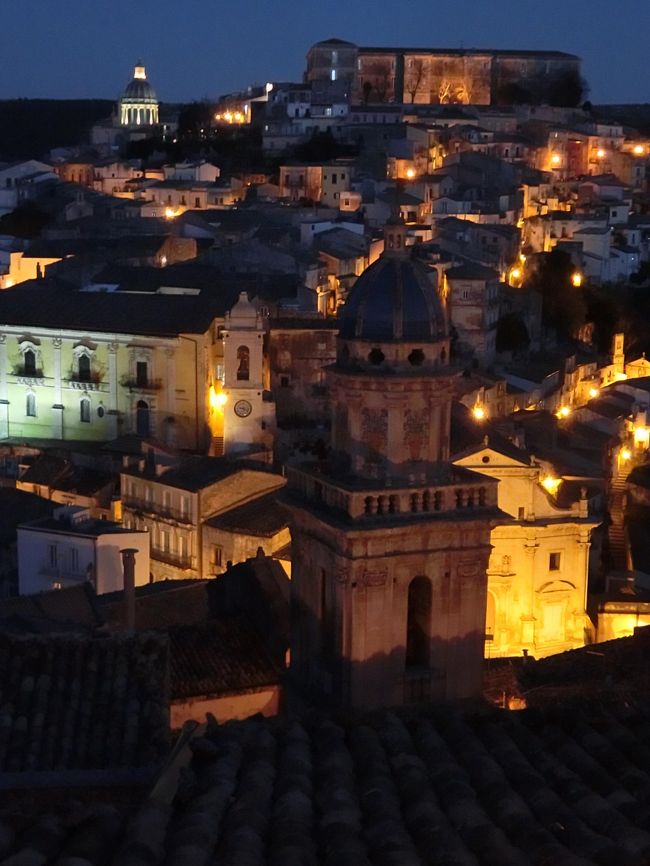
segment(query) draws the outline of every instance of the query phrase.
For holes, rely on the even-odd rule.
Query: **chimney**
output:
[[[131,632],[135,630],[135,556],[138,550],[134,548],[127,548],[120,551],[122,557],[124,581],[124,591],[125,623],[126,629]]]

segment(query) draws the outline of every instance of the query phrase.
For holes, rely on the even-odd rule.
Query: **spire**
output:
[[[403,181],[397,179],[394,190],[394,199],[391,214],[384,227],[384,255],[392,257],[407,257],[409,252],[406,245],[407,229],[401,214],[400,203],[401,195],[403,192]]]

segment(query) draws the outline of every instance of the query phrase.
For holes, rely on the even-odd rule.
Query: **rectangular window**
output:
[[[289,387],[290,382],[289,381],[289,377],[287,376],[281,376],[280,379],[280,386],[284,388]]]
[[[27,394],[26,399],[26,416],[31,417],[36,417],[36,398],[34,394]]]
[[[170,548],[170,535],[168,531],[164,530],[160,530],[160,547],[163,552],[169,552]]]
[[[58,564],[58,550],[56,545],[52,543],[48,548],[49,563],[51,568],[56,568]]]
[[[561,552],[553,552],[549,554],[549,571],[559,571],[561,568]]]
[[[525,508],[523,507],[518,507],[518,519],[520,520],[524,520],[525,518]]]
[[[179,502],[179,508],[180,514],[182,518],[187,518],[189,510],[189,505],[187,497],[181,495]]]
[[[148,363],[145,361],[138,361],[136,364],[136,384],[141,387],[146,387],[148,383]]]
[[[186,559],[188,557],[188,553],[189,549],[187,537],[181,535],[178,540],[179,546],[179,554],[182,559]]]
[[[78,573],[79,567],[79,554],[77,549],[74,548],[70,550],[70,571],[74,574]]]
[[[215,567],[222,567],[222,562],[223,548],[216,544],[213,548],[213,563]]]

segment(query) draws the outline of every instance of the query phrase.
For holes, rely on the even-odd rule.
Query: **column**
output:
[[[53,338],[52,342],[53,348],[54,374],[54,398],[52,408],[52,437],[55,439],[64,439],[63,421],[64,407],[62,400],[62,380],[61,357],[62,338]]]
[[[120,344],[112,342],[107,345],[108,357],[108,382],[109,386],[108,405],[108,434],[110,438],[116,438],[118,434],[118,384],[117,355]]]
[[[521,619],[522,623],[521,632],[521,643],[527,647],[534,647],[535,639],[535,555],[539,546],[534,540],[524,543],[525,563],[525,579],[528,584],[528,612],[522,614]]]
[[[7,357],[6,334],[0,334],[0,439],[9,437],[9,405],[8,394],[7,371]]]

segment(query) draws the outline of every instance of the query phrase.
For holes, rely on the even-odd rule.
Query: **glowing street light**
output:
[[[554,166],[559,166],[561,162],[561,158],[560,154],[554,152],[551,156],[551,164]]]
[[[571,281],[573,286],[577,288],[581,287],[583,280],[583,275],[577,271],[572,274]]]
[[[546,476],[541,479],[541,483],[545,490],[553,496],[557,496],[556,495],[562,482],[562,479],[556,478],[552,476]]]
[[[625,461],[626,461],[630,460],[632,455],[630,450],[627,448],[623,448],[620,453],[621,458]]]
[[[602,159],[606,156],[606,151],[602,148],[598,148],[596,152],[596,155],[598,159]]]
[[[642,145],[635,145],[633,149],[633,153],[638,156],[643,155],[645,152],[645,147]]]
[[[593,399],[599,396],[600,392],[599,388],[595,387],[591,387],[589,390],[589,397]]]
[[[567,405],[560,407],[556,413],[556,417],[560,419],[566,419],[571,413],[571,408]]]
[[[486,419],[486,411],[484,407],[480,405],[473,406],[472,413],[474,418],[479,421]]]
[[[228,400],[228,396],[222,391],[217,392],[213,385],[210,389],[209,398],[210,408],[218,410],[222,410]]]
[[[415,177],[416,173],[414,169],[409,167],[406,171],[406,176],[408,179],[412,179]]]

